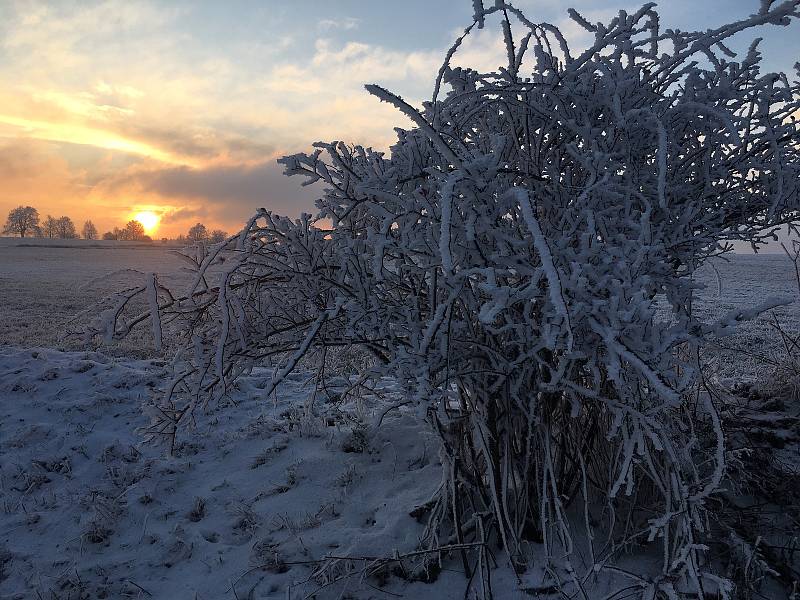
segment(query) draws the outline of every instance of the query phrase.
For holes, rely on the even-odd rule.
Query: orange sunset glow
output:
[[[415,0],[399,3],[356,2],[346,5],[316,0],[301,3],[232,1],[224,4],[205,2],[134,0],[93,0],[77,3],[8,0],[0,3],[0,218],[19,205],[33,205],[41,215],[68,216],[79,224],[91,219],[102,235],[146,210],[157,216],[137,216],[149,231],[168,238],[184,235],[195,222],[227,231],[237,231],[259,206],[294,217],[313,211],[319,188],[301,187],[298,178],[285,178],[276,158],[309,149],[314,141],[342,140],[387,149],[395,139],[394,127],[410,123],[392,107],[365,93],[364,83],[377,83],[396,92],[416,106],[428,99],[445,50],[472,14],[470,1],[432,3]],[[489,29],[476,32],[460,49],[453,62],[490,71],[505,60],[502,37]],[[695,26],[698,19],[716,23],[716,14],[744,0],[709,0],[700,13],[693,4],[691,23],[685,23],[681,0],[662,7],[663,14],[679,25]],[[535,16],[563,27],[577,47],[586,47],[592,39],[571,25],[563,2],[536,3]],[[764,43],[778,48],[765,54],[786,57],[786,64],[770,65],[788,71],[800,50],[800,42],[779,32]],[[601,0],[592,3],[592,19],[613,18],[617,6]],[[423,12],[430,15],[423,24],[416,18]]]
[[[200,221],[210,229],[238,230],[259,206],[293,216],[313,211],[317,192],[283,176],[277,157],[307,149],[316,139],[354,139],[386,147],[394,137],[395,111],[367,96],[361,81],[371,72],[385,79],[410,77],[427,82],[438,58],[439,50],[421,54],[352,41],[357,21],[320,18],[320,27],[287,29],[287,22],[301,23],[303,19],[236,3],[219,15],[213,3],[157,3],[144,0],[106,0],[72,4],[33,1],[0,3],[0,218],[19,205],[35,206],[41,216],[69,216],[78,226],[90,219],[102,235],[134,218],[143,224],[148,234],[175,238]],[[236,37],[227,34],[234,26],[240,30]]]

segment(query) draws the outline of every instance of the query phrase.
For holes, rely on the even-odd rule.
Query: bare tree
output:
[[[98,231],[97,229],[91,220],[87,220],[84,224],[82,231],[83,238],[87,240],[93,240],[97,239],[98,235]]]
[[[187,236],[188,242],[195,242],[206,241],[208,238],[208,232],[206,226],[201,223],[197,223],[189,229]]]
[[[226,240],[228,236],[227,232],[219,229],[216,229],[211,231],[208,238],[211,243],[218,243],[222,242]]]
[[[42,230],[44,237],[51,238],[58,237],[58,219],[48,214],[45,219],[42,225]]]
[[[29,206],[19,206],[9,212],[6,223],[3,229],[3,233],[17,235],[23,238],[28,234],[35,231],[39,223],[39,215],[36,208]]]
[[[145,230],[143,224],[137,220],[130,220],[123,229],[119,232],[118,239],[129,241],[140,241],[145,239]]]
[[[77,231],[73,222],[69,216],[63,216],[57,219],[56,226],[57,237],[64,239],[73,239],[78,237]]]

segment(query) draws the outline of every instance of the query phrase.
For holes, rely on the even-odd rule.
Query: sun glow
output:
[[[159,215],[151,211],[143,211],[137,213],[134,217],[135,220],[142,224],[147,234],[152,234],[158,226],[160,219]]]

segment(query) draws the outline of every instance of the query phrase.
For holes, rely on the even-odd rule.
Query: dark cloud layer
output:
[[[208,216],[208,212],[205,207],[195,208],[183,207],[176,210],[163,214],[160,219],[161,223],[167,225],[180,222],[189,219],[204,219]]]
[[[282,174],[282,167],[273,161],[252,166],[228,166],[197,169],[178,167],[136,174],[132,178],[146,191],[156,193],[163,197],[187,200],[200,200],[214,206],[217,212],[231,218],[247,218],[258,208],[263,207],[280,214],[294,217],[303,212],[314,212],[314,202],[320,190],[301,186],[302,180],[297,177],[289,178]]]

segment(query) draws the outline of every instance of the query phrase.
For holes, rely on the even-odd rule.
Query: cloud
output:
[[[444,53],[441,49],[403,51],[374,43],[339,41],[311,32],[310,54],[291,53],[295,39],[283,34],[275,37],[274,47],[263,46],[256,54],[263,71],[254,70],[251,41],[227,47],[228,54],[190,45],[175,29],[176,12],[145,2],[130,6],[120,0],[111,0],[70,10],[41,4],[23,5],[0,43],[14,58],[0,67],[0,136],[33,140],[38,153],[15,163],[7,161],[0,169],[47,173],[30,188],[45,208],[60,202],[75,206],[75,219],[92,206],[107,212],[108,225],[95,221],[104,228],[126,218],[131,210],[161,208],[165,225],[180,227],[191,219],[214,220],[231,228],[261,206],[292,216],[314,209],[315,191],[300,187],[300,180],[283,177],[274,157],[305,149],[314,141],[340,139],[386,149],[395,139],[394,126],[408,126],[410,121],[391,107],[366,93],[364,83],[381,83],[416,104],[429,96]],[[466,42],[456,58],[456,64],[480,62],[495,68],[504,57],[499,31],[485,30]],[[318,31],[351,31],[359,25],[356,18],[321,21]]]
[[[205,219],[208,215],[208,211],[206,207],[200,206],[198,207],[180,207],[166,210],[161,212],[160,221],[162,225],[168,225],[201,219]]]
[[[260,141],[247,136],[229,132],[224,129],[189,123],[178,123],[171,125],[124,120],[116,124],[114,129],[127,138],[158,147],[168,152],[176,161],[185,164],[197,164],[205,162],[222,161],[250,162],[263,160],[265,156],[272,156],[276,150],[275,146],[265,141]]]
[[[40,3],[20,4],[0,42],[12,58],[0,67],[0,134],[86,144],[155,159],[170,164],[204,168],[212,164],[255,164],[278,152],[298,150],[319,139],[342,139],[385,148],[394,140],[393,126],[409,123],[391,107],[369,96],[362,87],[366,83],[382,83],[415,102],[427,97],[441,60],[442,51],[403,51],[357,42],[334,42],[324,37],[308,44],[313,53],[297,54],[292,45],[297,35],[278,34],[272,47],[255,52],[252,40],[210,49],[180,33],[179,15],[193,8],[164,10],[154,3],[111,0],[92,5],[79,5],[69,10]],[[320,31],[351,31],[358,25],[358,18],[322,19]]]
[[[152,157],[165,162],[176,162],[175,158],[160,148],[144,142],[140,142],[117,135],[110,131],[80,124],[37,120],[0,114],[0,132],[7,131],[12,135],[8,136],[55,142],[90,145],[95,147]]]
[[[364,83],[377,79],[392,79],[397,80],[418,78],[422,79],[436,73],[441,60],[439,52],[425,51],[404,52],[386,49],[380,46],[350,41],[337,47],[330,39],[318,39],[315,45],[315,53],[311,62],[324,78],[327,73],[335,74],[337,79],[343,75],[345,82],[355,82]]]
[[[358,28],[361,22],[361,19],[350,17],[340,17],[342,18],[324,19],[318,22],[317,26],[319,30],[326,31],[333,29],[348,30],[352,30]]]
[[[289,178],[283,175],[281,166],[272,160],[257,165],[247,166],[218,166],[201,169],[178,167],[158,169],[135,170],[104,184],[104,192],[134,197],[149,198],[155,197],[172,206],[175,210],[165,212],[165,224],[180,222],[203,216],[230,227],[240,225],[260,207],[285,215],[298,216],[302,212],[315,213],[314,202],[320,192],[319,188],[301,187],[302,180],[296,177]]]
[[[133,2],[126,0],[106,0],[97,3],[74,6],[67,3],[48,3],[39,1],[14,3],[17,20],[14,28],[7,33],[3,42],[8,48],[29,47],[37,48],[58,46],[64,49],[71,49],[89,36],[100,37],[115,37],[121,34],[159,28],[173,21],[183,12],[176,7],[166,8],[155,3],[146,1]]]

